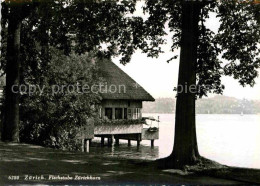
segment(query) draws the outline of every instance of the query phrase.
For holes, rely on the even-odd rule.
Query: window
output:
[[[108,119],[112,119],[112,108],[105,108],[105,115]]]
[[[123,108],[115,108],[115,119],[123,119]]]
[[[134,108],[133,111],[133,119],[137,119],[137,108]]]
[[[140,119],[141,117],[141,109],[139,108],[134,108],[133,111],[133,119]]]

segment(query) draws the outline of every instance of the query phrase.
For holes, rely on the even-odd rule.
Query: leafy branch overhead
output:
[[[119,3],[115,1],[75,1],[69,0],[67,1],[21,1],[21,7],[29,9],[26,17],[23,17],[21,36],[22,47],[26,48],[26,52],[21,51],[24,55],[35,54],[39,51],[37,55],[41,55],[45,56],[43,63],[47,63],[49,61],[48,57],[49,56],[48,49],[51,46],[63,50],[65,54],[69,54],[72,50],[79,54],[92,51],[95,51],[98,56],[103,57],[109,57],[113,55],[122,55],[121,63],[125,63],[129,62],[134,51],[139,47],[145,47],[143,40],[142,27],[144,26],[142,18],[127,16],[135,11],[135,1],[123,1]],[[2,3],[3,5],[3,20],[2,24],[3,30],[3,35],[7,34],[8,21],[11,16],[10,11],[15,7],[12,1],[6,1]],[[38,65],[39,58],[32,55],[31,57],[27,56],[27,60],[35,61]],[[5,69],[6,62],[3,61],[1,68]],[[36,58],[31,60],[32,57]]]
[[[254,0],[244,2],[232,0],[224,0],[222,1],[193,1],[193,3],[201,3],[202,6],[199,24],[199,39],[197,51],[198,52],[197,63],[197,93],[199,97],[206,96],[208,92],[221,93],[223,92],[224,86],[221,82],[221,76],[224,75],[232,76],[240,82],[243,86],[248,85],[253,86],[255,83],[254,79],[258,76],[258,69],[260,65],[259,53],[260,49],[259,43],[260,39],[260,3],[256,4]],[[166,24],[167,24],[173,36],[172,52],[180,47],[181,31],[182,1],[160,1],[146,0],[146,5],[144,10],[149,13],[149,18],[145,23],[148,27],[153,29],[149,32],[151,38],[159,40],[166,34],[164,30]],[[217,33],[214,33],[213,31],[206,27],[205,23],[210,14],[219,18],[220,26]],[[159,42],[152,42],[154,43],[159,46]],[[175,55],[171,60],[176,59]],[[185,3],[192,3],[190,1]]]

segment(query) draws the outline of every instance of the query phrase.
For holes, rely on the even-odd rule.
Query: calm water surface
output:
[[[200,155],[216,161],[220,163],[232,166],[256,168],[260,168],[260,115],[242,115],[244,116],[236,115],[197,115],[197,136]],[[134,140],[131,147],[127,147],[127,141],[120,140],[120,147],[100,147],[98,143],[94,143],[94,147],[91,147],[91,153],[122,158],[135,159],[155,159],[168,156],[172,152],[174,137],[174,124],[175,114],[143,114],[143,116],[153,116],[155,117],[160,116],[160,139],[155,141],[155,148],[150,148],[150,141],[142,141],[141,145],[138,149]]]

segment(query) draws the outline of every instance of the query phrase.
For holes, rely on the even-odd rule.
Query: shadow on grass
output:
[[[155,161],[141,160],[127,160],[124,158],[112,158],[102,154],[94,155],[78,152],[70,152],[36,146],[32,145],[24,144],[4,143],[0,142],[0,183],[14,183],[7,179],[7,175],[18,175],[23,176],[27,174],[30,175],[44,175],[48,178],[48,175],[82,175],[84,176],[89,175],[102,177],[102,183],[108,183],[151,184],[210,184],[217,184],[260,183],[260,170],[246,169],[242,169],[223,166],[216,167],[216,164],[210,168],[210,166],[191,167],[193,166],[186,167],[186,172],[192,172],[192,174],[183,174],[184,170],[176,170],[172,169],[164,170],[158,169],[157,162]],[[64,182],[51,182],[46,180],[46,183],[64,184]],[[84,184],[87,182],[71,182],[71,184]],[[213,162],[209,160],[209,166]],[[94,182],[97,184],[101,182]],[[21,181],[20,183],[25,183]]]

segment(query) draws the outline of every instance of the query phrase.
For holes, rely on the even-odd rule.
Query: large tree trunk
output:
[[[13,86],[19,86],[20,76],[20,38],[21,24],[21,20],[19,16],[21,13],[21,6],[17,5],[11,6],[10,9],[8,24],[8,28],[7,51],[7,55],[6,78],[6,91],[4,115],[2,138],[3,141],[7,141],[18,142],[19,140],[19,93],[13,92],[12,90]],[[17,88],[13,90],[17,91]]]
[[[181,46],[180,61],[178,82],[177,93],[176,110],[175,127],[175,133],[174,146],[171,155],[162,161],[158,161],[161,163],[164,162],[162,166],[166,167],[177,168],[183,168],[183,166],[188,165],[195,164],[200,157],[198,150],[196,135],[195,118],[195,102],[196,68],[197,55],[198,35],[198,24],[200,12],[200,7],[199,3],[188,1],[182,3],[182,25]]]

